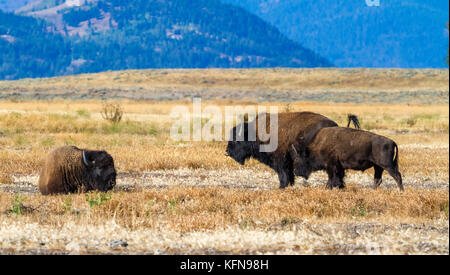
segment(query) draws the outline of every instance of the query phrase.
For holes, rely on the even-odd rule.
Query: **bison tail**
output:
[[[394,149],[393,164],[396,169],[398,169],[398,153],[399,153],[397,144],[394,141]]]
[[[357,129],[361,129],[359,120],[357,116],[353,114],[348,114],[348,122],[347,127],[350,127],[350,124],[353,123],[354,127]]]

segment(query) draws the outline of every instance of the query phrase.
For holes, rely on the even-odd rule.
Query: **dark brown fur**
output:
[[[328,175],[328,188],[332,189],[334,187],[345,188],[343,180],[346,169],[360,170],[363,171],[374,166],[375,172],[374,187],[376,188],[381,184],[383,171],[386,170],[396,181],[400,190],[403,190],[402,177],[398,169],[398,148],[395,142],[385,137],[365,131],[347,128],[337,127],[321,129],[309,145],[305,146],[301,140],[292,145],[289,151],[294,163],[295,174],[308,178],[312,172],[320,170],[326,170]]]
[[[113,159],[106,151],[99,151],[81,150],[74,146],[65,146],[56,149],[47,156],[44,167],[41,172],[39,180],[39,190],[43,195],[54,194],[82,192],[93,190],[107,191],[113,188],[116,183],[116,173]],[[85,159],[83,161],[83,151],[85,155]]]
[[[257,124],[261,116],[266,116],[266,128],[268,132],[270,128],[270,114],[261,114],[253,121],[249,123],[245,122],[233,128],[231,132],[234,139],[229,142],[226,150],[227,154],[242,165],[243,165],[248,158],[252,157],[274,169],[278,174],[280,182],[280,189],[294,184],[294,179],[293,162],[288,152],[290,145],[302,138],[304,144],[308,144],[319,130],[325,127],[337,127],[338,125],[333,121],[322,115],[310,112],[297,112],[295,113],[282,113],[278,114],[278,146],[275,152],[270,153],[260,152],[259,147],[262,143],[258,138],[258,129]],[[236,141],[239,127],[244,127],[244,141]],[[248,141],[249,129],[255,131],[257,140],[253,141]]]

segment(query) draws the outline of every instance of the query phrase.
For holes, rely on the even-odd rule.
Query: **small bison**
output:
[[[67,193],[86,192],[92,190],[98,190],[104,192],[112,189],[116,183],[116,172],[113,159],[106,151],[98,151],[82,150],[74,146],[65,146],[56,149],[47,156],[44,167],[41,172],[39,180],[39,190],[43,195]]]
[[[403,191],[402,177],[398,169],[398,148],[395,142],[385,137],[361,130],[339,127],[321,129],[310,144],[306,147],[302,137],[296,143],[291,145],[289,152],[294,162],[295,175],[301,176],[307,179],[313,171],[326,170],[328,177],[327,187],[331,189],[334,187],[345,188],[343,180],[346,169],[360,170],[362,171],[374,167],[375,172],[374,181],[374,188],[378,188],[382,181],[382,174],[385,169],[395,180],[399,188]]]
[[[258,115],[252,122],[244,122],[238,125],[231,130],[231,138],[226,149],[226,156],[229,156],[242,165],[244,165],[246,160],[251,157],[267,165],[277,172],[280,183],[280,188],[284,188],[290,185],[294,185],[295,178],[292,159],[289,156],[289,147],[302,136],[305,144],[309,143],[320,129],[328,127],[338,127],[337,123],[322,115],[311,112],[293,112],[291,113],[279,113],[278,116],[277,149],[273,152],[261,152],[260,145],[268,143],[259,140],[258,129],[258,122],[265,116],[266,129],[270,129],[270,114],[265,113]],[[357,117],[353,115],[349,115],[349,126],[351,121],[354,123],[355,127],[359,127],[359,123]],[[252,141],[249,137],[252,130],[257,139]],[[274,133],[270,133],[270,141]]]

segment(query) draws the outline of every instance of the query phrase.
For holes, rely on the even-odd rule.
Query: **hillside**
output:
[[[388,1],[381,0],[381,5],[377,7],[368,7],[364,0],[340,0],[334,1],[318,0],[314,1],[300,0],[281,1],[277,0],[223,0],[223,2],[231,3],[245,8],[277,27],[283,33],[290,38],[319,53],[330,60],[339,67],[370,67],[439,68],[446,67],[445,60],[448,47],[448,32],[445,24],[449,19],[449,1],[434,0],[426,1],[414,0],[402,1],[398,0]]]
[[[14,79],[26,77],[36,77],[130,69],[157,68],[217,68],[276,67],[313,67],[328,66],[332,64],[313,52],[288,39],[275,28],[243,9],[214,0],[186,1],[181,0],[167,1],[150,0],[152,1],[139,0],[128,2],[117,0],[85,1],[80,7],[55,1],[56,5],[48,6],[48,2],[41,2],[43,8],[31,5],[20,10],[20,14],[42,19],[48,23],[45,27],[41,21],[0,13],[0,35],[8,37],[0,40],[0,49],[3,67],[8,69],[0,69],[0,79]],[[44,39],[48,36],[53,36],[61,45],[70,44],[69,52],[61,56],[56,53],[61,51],[54,42],[44,43],[35,41]],[[39,58],[42,66],[52,68],[45,74],[35,71],[35,66],[26,62]],[[41,56],[33,55],[37,50],[33,45],[46,51],[54,51],[54,58],[48,58],[45,54]],[[24,64],[16,65],[21,60]],[[26,24],[21,20],[28,20]]]
[[[2,13],[0,10],[0,79],[16,79],[26,77],[42,77],[54,75],[61,75],[65,73],[71,62],[71,46],[69,42],[60,35],[49,32],[47,32],[47,24],[43,21],[28,17],[19,16],[8,13]]]
[[[14,11],[36,0],[0,0],[0,10],[7,11],[9,12]]]
[[[286,36],[307,48],[319,53],[339,67],[393,67],[416,68],[439,68],[446,67],[445,60],[448,47],[448,32],[444,24],[449,20],[449,5],[447,1],[434,0],[428,1],[413,0],[409,1],[381,1],[380,7],[368,7],[363,0],[325,2],[324,0],[315,1],[295,0],[290,1],[268,0],[222,0],[222,2],[229,3],[242,7],[260,17],[276,27]],[[65,0],[0,0],[0,9],[7,7],[21,7],[17,12],[41,16],[51,20],[60,26],[59,30],[63,32],[62,14],[54,14],[64,6]],[[86,30],[86,25],[76,28],[68,27],[70,34]],[[75,0],[70,2],[97,2],[97,0]],[[26,1],[33,3],[22,7]]]

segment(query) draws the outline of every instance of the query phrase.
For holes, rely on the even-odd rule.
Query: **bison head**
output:
[[[297,147],[292,144],[289,148],[289,155],[290,155],[293,162],[294,172],[295,176],[300,176],[306,179],[308,179],[312,172],[311,164],[309,158],[307,150],[304,146],[300,147],[300,150],[299,150],[295,148]]]
[[[103,151],[89,151],[85,150],[82,154],[83,159],[83,163],[86,168],[90,184],[93,185],[92,188],[99,190],[104,192],[110,190],[115,186],[116,182],[116,171],[114,167],[114,163],[113,159],[107,152]]]
[[[251,157],[252,153],[252,142],[248,140],[248,124],[249,123],[245,122],[238,125],[231,130],[230,138],[231,138],[226,149],[226,155],[232,158],[243,166],[245,164],[245,160]]]

